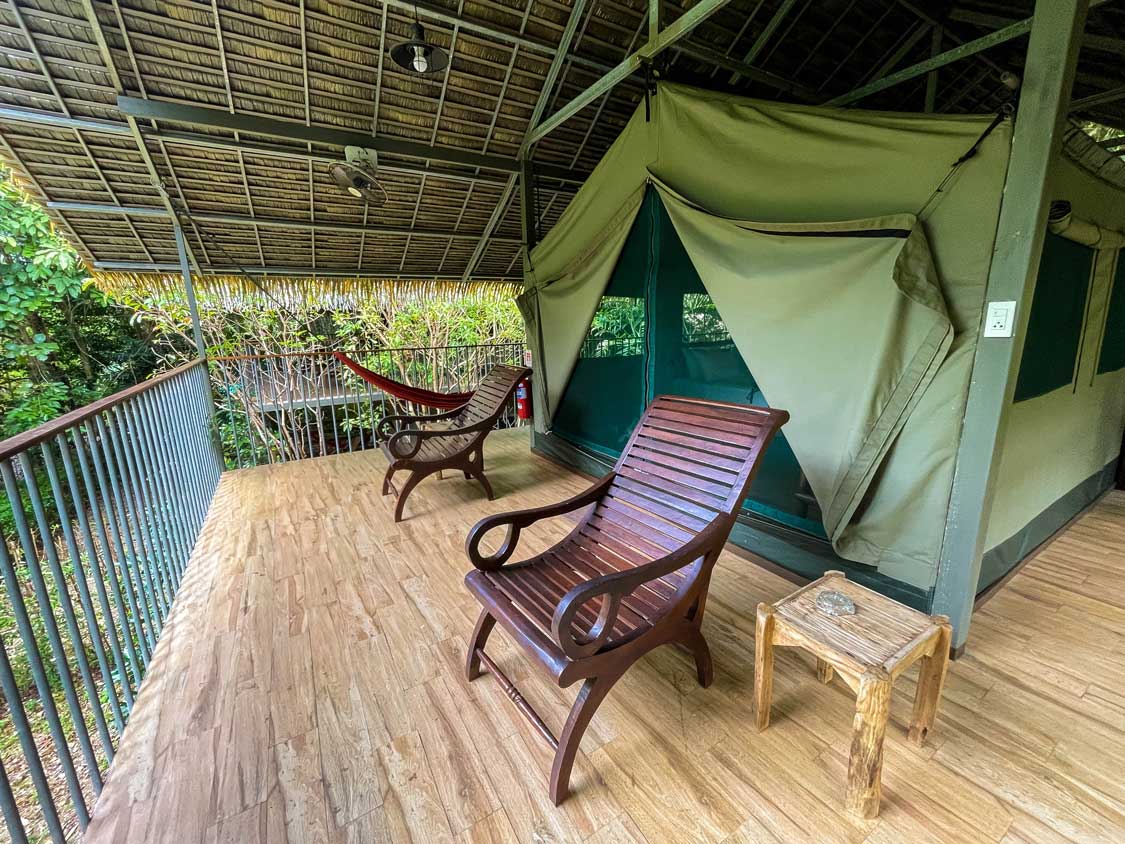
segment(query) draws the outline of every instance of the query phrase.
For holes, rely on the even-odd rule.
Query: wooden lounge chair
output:
[[[393,415],[382,418],[378,426],[380,446],[389,463],[382,487],[382,495],[397,494],[394,521],[401,522],[404,505],[410,493],[421,480],[444,469],[461,470],[466,479],[477,479],[491,501],[494,497],[493,490],[484,474],[483,457],[483,443],[521,380],[530,375],[530,369],[523,367],[498,364],[486,376],[465,404],[451,411],[433,415]],[[409,476],[399,491],[391,480],[398,470],[410,471]]]
[[[567,795],[570,774],[581,736],[602,700],[628,667],[647,652],[665,643],[678,643],[694,656],[699,683],[706,688],[712,681],[712,662],[701,629],[709,579],[764,450],[789,415],[784,411],[674,397],[659,397],[648,407],[613,470],[586,491],[556,505],[492,516],[479,521],[467,536],[466,551],[475,569],[466,576],[466,584],[484,606],[468,650],[466,671],[470,681],[482,674],[482,666],[496,677],[509,697],[555,751],[548,793],[557,806]],[[485,652],[485,643],[497,621],[538,662],[561,688],[584,681],[558,739]],[[589,507],[565,540],[525,561],[508,565],[522,529],[540,520]],[[500,548],[489,557],[479,549],[483,536],[499,526],[508,530]]]

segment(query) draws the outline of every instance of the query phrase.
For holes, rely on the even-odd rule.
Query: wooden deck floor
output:
[[[757,735],[751,714],[754,608],[791,590],[791,584],[727,552],[715,572],[705,628],[715,658],[716,683],[700,690],[686,656],[666,648],[638,663],[616,687],[589,729],[573,780],[574,796],[557,810],[545,796],[550,754],[488,676],[466,684],[461,662],[477,609],[460,582],[468,566],[461,547],[468,527],[486,513],[561,499],[585,486],[585,481],[527,453],[526,433],[512,430],[489,438],[488,466],[500,500],[485,502],[475,482],[429,479],[408,503],[409,519],[396,527],[377,487],[383,458],[371,452],[230,473],[224,479],[85,841],[232,844],[319,842],[711,842],[851,844],[867,842],[1040,844],[1125,841],[1125,494],[1112,494],[1016,578],[976,616],[968,652],[953,668],[930,746],[920,751],[904,741],[913,675],[899,682],[887,741],[882,816],[871,823],[846,817],[841,810],[853,701],[843,685],[819,686],[808,663],[793,653],[778,653],[773,724]],[[499,631],[489,649],[555,725],[559,724],[577,688],[561,691],[546,684]],[[559,535],[566,522],[524,536],[528,549]]]

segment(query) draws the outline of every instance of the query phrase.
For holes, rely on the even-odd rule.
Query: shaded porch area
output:
[[[821,686],[805,657],[779,651],[771,728],[758,735],[752,713],[754,608],[792,591],[794,585],[728,550],[715,570],[704,628],[715,659],[715,684],[701,690],[688,656],[666,647],[645,658],[618,683],[586,733],[567,802],[555,809],[545,791],[551,753],[490,677],[466,683],[462,663],[478,606],[460,583],[469,566],[462,547],[469,526],[488,513],[555,502],[585,488],[588,480],[530,453],[526,428],[495,432],[486,442],[486,466],[499,500],[490,503],[462,476],[426,480],[409,500],[406,522],[393,523],[393,501],[378,494],[385,460],[374,450],[228,472],[223,476],[85,838],[87,842],[555,842],[1111,842],[1125,835],[1125,793],[1118,762],[1125,754],[1125,608],[1119,586],[1125,573],[1125,493],[1110,493],[977,612],[966,655],[952,666],[934,735],[921,751],[906,741],[914,672],[897,685],[886,746],[881,817],[866,822],[845,814],[842,806],[855,697],[842,685]],[[489,651],[555,727],[564,719],[575,690],[556,690],[499,631]],[[529,529],[520,546],[528,553],[560,538],[571,523],[564,518]]]

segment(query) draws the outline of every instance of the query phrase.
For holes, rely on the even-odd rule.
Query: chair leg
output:
[[[477,622],[468,650],[466,662],[466,677],[470,682],[482,675],[481,662],[477,651],[483,650],[491,632],[495,625],[495,618],[483,609]]]
[[[407,499],[411,492],[426,475],[414,471],[404,484],[398,496],[395,508],[394,519],[396,523],[401,522],[403,510]]]
[[[495,496],[492,488],[484,473],[483,458],[483,451],[478,451],[475,456],[470,456],[470,469],[466,473],[466,478],[473,477],[482,485],[489,501],[494,500]]]
[[[476,474],[474,475],[475,479],[480,483],[484,490],[489,501],[495,500],[495,496],[492,488],[489,482],[485,476],[482,469]]]
[[[392,479],[396,470],[393,468],[388,468],[383,480],[382,489],[382,495],[386,496],[393,492]]]
[[[705,688],[709,687],[713,681],[713,665],[709,647],[702,633],[698,628],[694,628],[688,642],[695,659],[697,670],[697,677],[700,685]]]
[[[569,782],[574,760],[578,751],[581,738],[598,707],[621,675],[617,673],[612,675],[590,678],[585,681],[571,710],[560,737],[552,768],[549,789],[550,798],[556,806],[561,804],[569,794]]]

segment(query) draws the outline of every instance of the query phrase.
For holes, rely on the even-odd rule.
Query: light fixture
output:
[[[448,56],[444,50],[426,42],[424,29],[417,19],[411,26],[412,39],[391,48],[390,53],[392,59],[396,64],[410,72],[420,74],[434,73],[442,70],[448,65]]]

